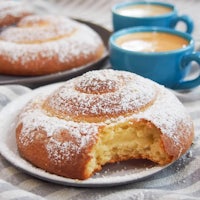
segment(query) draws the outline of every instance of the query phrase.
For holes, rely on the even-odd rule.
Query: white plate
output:
[[[161,167],[156,165],[151,162],[142,160],[133,160],[114,164],[110,164],[105,166],[102,171],[96,174],[91,178],[83,181],[66,178],[51,174],[41,169],[37,168],[25,160],[19,155],[16,144],[15,133],[15,120],[21,108],[32,98],[40,93],[49,93],[61,85],[63,83],[58,83],[39,88],[35,90],[20,97],[6,106],[0,113],[0,152],[4,158],[8,160],[11,164],[29,174],[40,179],[48,181],[65,185],[75,186],[82,187],[95,187],[112,186],[125,184],[143,179],[148,177],[162,170],[168,166]]]

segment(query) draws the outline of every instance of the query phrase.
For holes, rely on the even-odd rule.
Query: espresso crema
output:
[[[137,5],[132,5],[124,7],[118,9],[117,12],[118,13],[125,16],[140,17],[149,17],[163,15],[172,12],[172,9],[169,7],[153,4],[135,4]]]
[[[185,39],[179,36],[173,34],[169,34],[164,32],[141,32],[137,33],[128,34],[121,36],[116,39],[116,44],[122,48],[128,50],[140,52],[163,52],[181,49],[187,46],[189,42]]]

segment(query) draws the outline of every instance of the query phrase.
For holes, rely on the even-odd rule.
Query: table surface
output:
[[[195,131],[195,139],[191,149],[180,159],[166,169],[144,180],[122,186],[107,188],[83,188],[69,187],[51,183],[40,180],[26,174],[14,167],[0,155],[0,199],[5,200],[17,199],[20,200],[36,200],[45,199],[49,200],[76,199],[90,199],[94,200],[101,199],[107,200],[112,199],[151,199],[188,199],[195,200],[200,199],[200,86],[194,90],[180,93],[174,92],[180,100],[182,102],[193,119]],[[47,12],[56,14],[60,14],[85,20],[98,24],[112,31],[111,14],[111,6],[120,1],[117,0],[98,0],[100,1],[92,0],[63,0],[57,1],[51,0],[47,1],[43,0],[36,0],[29,3],[41,13]],[[200,43],[200,20],[198,14],[200,7],[200,0],[178,0],[176,1],[168,0],[164,2],[174,3],[179,11],[180,14],[188,14],[195,21],[195,29],[193,35],[197,48]],[[32,91],[30,88],[18,85],[5,85],[0,87],[0,110],[10,102],[15,100],[22,95]]]

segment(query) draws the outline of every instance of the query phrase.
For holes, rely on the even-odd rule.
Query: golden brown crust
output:
[[[164,146],[166,152],[172,157],[172,161],[176,160],[177,159],[187,151],[190,147],[194,139],[194,129],[192,125],[190,128],[190,134],[188,134],[188,132],[189,130],[184,128],[185,126],[185,124],[181,124],[181,123],[176,126],[178,126],[176,132],[174,133],[174,137],[178,138],[178,144],[176,140],[174,140],[166,135],[162,135],[163,146]],[[188,124],[192,124],[192,123],[189,118]],[[183,136],[186,135],[187,137]]]
[[[77,154],[72,150],[65,153],[70,154],[70,162],[66,159],[62,159],[62,162],[56,163],[55,165],[55,160],[49,157],[47,149],[47,144],[51,142],[51,138],[47,138],[46,134],[44,131],[38,130],[39,131],[30,132],[30,134],[34,134],[33,142],[29,145],[24,148],[23,144],[18,140],[17,141],[18,148],[20,149],[20,153],[22,157],[23,157],[31,163],[35,164],[36,166],[49,172],[55,174],[65,177],[69,177],[75,179],[87,179],[92,174],[88,174],[86,170],[84,170],[87,163],[91,159],[87,152],[90,152],[91,145],[90,144],[85,148],[81,149],[81,153]],[[69,133],[68,133],[64,131],[60,133],[60,135],[58,141],[62,141],[64,142],[67,140],[71,140],[72,142],[76,142],[74,138],[70,137]],[[20,133],[23,125],[21,124],[17,127],[16,133],[16,137],[20,139]],[[58,149],[56,149],[61,156],[62,157],[65,152],[61,152],[62,148]]]
[[[40,97],[34,99],[26,105],[19,115],[16,132],[17,144],[20,154],[26,159],[35,165],[51,173],[70,178],[85,179],[91,177],[94,172],[100,170],[103,165],[109,162],[115,162],[130,159],[135,159],[139,158],[148,159],[162,165],[170,163],[177,159],[187,151],[191,145],[194,137],[194,131],[192,122],[190,117],[185,110],[183,106],[173,94],[163,87],[149,80],[128,72],[109,70],[90,71],[84,75],[68,81],[51,93],[50,91]],[[123,148],[120,149],[119,145],[123,145],[123,141],[125,141]],[[104,157],[99,158],[99,155],[106,153]],[[93,165],[96,161],[98,165]],[[111,153],[117,150],[117,153]],[[110,150],[106,150],[109,146]]]
[[[0,34],[0,63],[1,67],[0,72],[1,74],[20,75],[32,76],[49,74],[67,70],[85,65],[96,61],[103,57],[105,53],[105,47],[99,35],[91,29],[85,25],[63,17],[55,16],[44,16],[32,15],[23,18],[17,23],[16,27],[11,27],[3,30]]]

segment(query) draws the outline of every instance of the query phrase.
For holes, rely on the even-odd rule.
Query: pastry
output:
[[[95,31],[86,25],[61,16],[46,15],[42,16],[38,15],[31,15],[23,18],[18,22],[16,26],[4,29],[0,34],[0,74],[20,75],[29,76],[44,75],[67,70],[89,64],[98,60],[104,56],[105,52],[105,48],[101,38]]]
[[[31,14],[32,12],[30,8],[28,8],[28,6],[18,1],[14,1],[8,0],[5,1],[1,0],[0,3],[0,25],[1,29],[3,27],[12,25],[16,23],[22,18],[26,16]]]
[[[19,152],[21,156],[36,166],[48,172],[62,176],[75,179],[86,179],[90,177],[96,172],[101,170],[106,163],[114,163],[120,161],[132,159],[148,159],[160,165],[166,165],[176,160],[188,150],[192,143],[194,135],[192,120],[178,99],[167,89],[150,80],[129,72],[107,69],[103,70],[90,71],[79,77],[74,78],[66,82],[60,87],[54,90],[40,95],[29,102],[20,113],[17,120],[16,131],[16,139]]]

